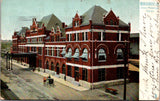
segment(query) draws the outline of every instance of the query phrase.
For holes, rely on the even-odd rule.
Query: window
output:
[[[105,69],[98,69],[98,80],[101,81],[105,81]]]
[[[41,55],[42,55],[42,47],[39,47],[38,50],[38,54]]]
[[[106,61],[106,53],[104,49],[102,47],[100,50],[99,48],[98,55],[98,60],[101,61]]]
[[[117,40],[120,41],[121,41],[121,33],[118,33],[117,36]]]
[[[47,60],[46,65],[46,69],[49,69],[49,62]]]
[[[40,38],[42,37],[38,38],[38,42],[42,42],[42,38]]]
[[[106,34],[107,33],[103,32],[103,40],[106,40]]]
[[[113,20],[110,20],[110,25],[113,25]]]
[[[78,40],[76,38],[76,34],[72,34],[74,42],[75,41]]]
[[[51,62],[51,70],[54,70],[54,64],[55,63]]]
[[[82,32],[82,40],[84,40],[84,32]]]
[[[47,47],[46,50],[47,54],[46,52],[46,55],[49,55],[49,47]]]
[[[59,55],[60,51],[58,46],[57,49],[57,57],[59,57],[60,53]]]
[[[74,21],[75,27],[79,26],[79,21],[75,21],[75,23]]]
[[[31,47],[31,52],[34,52],[34,47]]]
[[[88,40],[88,33],[86,31],[85,35],[86,33],[86,40]]]
[[[68,33],[67,37],[67,41],[69,41],[69,37],[70,35]]]
[[[54,39],[54,36],[51,36],[51,40],[53,43]]]
[[[32,43],[36,43],[37,42],[37,38],[32,38]]]
[[[67,76],[71,76],[72,70],[71,71],[71,66],[68,66],[67,70],[68,72],[67,71]]]
[[[66,71],[65,64],[63,64],[62,69],[62,74],[66,74]]]
[[[101,32],[98,32],[98,40],[101,40]]]
[[[108,21],[106,21],[107,26],[108,25]]]
[[[82,54],[80,57],[81,57],[83,61],[87,61],[88,59],[88,51],[85,47]]]
[[[27,52],[31,51],[30,50],[30,47],[27,47]]]
[[[123,60],[123,53],[122,49],[117,49],[117,60]]]
[[[59,41],[59,36],[57,36],[57,41]]]
[[[75,53],[72,57],[73,58],[76,60],[79,60],[79,50],[80,49],[76,48]]]
[[[30,43],[31,41],[31,39],[27,39],[27,42]]]
[[[72,34],[69,34],[69,38],[71,42],[72,40]]]
[[[34,48],[34,52],[38,51],[37,50],[35,46]]]
[[[87,69],[83,68],[82,69],[82,80],[83,80],[87,81],[88,79],[88,74]]]
[[[76,36],[77,37],[76,41],[79,41],[79,33],[77,33]]]
[[[51,47],[51,56],[54,56],[54,47]]]

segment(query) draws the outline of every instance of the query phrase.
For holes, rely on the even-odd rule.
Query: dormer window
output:
[[[75,27],[78,27],[79,25],[79,21],[75,21]]]
[[[110,25],[113,25],[113,20],[110,20]]]

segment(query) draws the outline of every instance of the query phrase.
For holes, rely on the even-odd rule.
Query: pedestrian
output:
[[[45,78],[47,77],[43,77],[43,85],[45,85],[47,79]]]
[[[65,74],[64,79],[66,82],[66,76]]]

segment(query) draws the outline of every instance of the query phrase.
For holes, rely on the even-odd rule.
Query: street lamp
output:
[[[128,59],[127,55],[128,57],[128,52],[127,48],[128,50],[127,45],[127,41],[125,39],[125,43],[124,54],[125,52],[124,57],[124,93],[123,100],[126,100],[126,84],[127,72],[126,74],[127,70],[127,66],[126,66],[128,62],[127,58]]]

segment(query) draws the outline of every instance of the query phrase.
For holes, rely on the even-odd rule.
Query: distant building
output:
[[[131,33],[130,36],[130,55],[129,55],[131,59],[139,59],[139,33]]]
[[[123,70],[124,68],[124,53],[125,43],[129,43],[130,31],[130,23],[128,24],[125,23],[116,16],[112,10],[108,12],[99,6],[95,6],[86,11],[82,16],[76,13],[72,20],[71,24],[68,26],[63,23],[53,14],[48,16],[43,17],[39,23],[34,17],[32,25],[28,28],[24,28],[19,32],[15,32],[12,37],[13,43],[13,48],[12,53],[20,53],[27,52],[37,53],[37,57],[36,61],[37,65],[36,67],[40,67],[41,69],[45,69],[46,72],[54,73],[56,76],[64,79],[66,76],[66,80],[73,83],[82,85],[83,86],[90,85],[90,83],[103,83],[103,81],[114,80],[122,79],[124,74]],[[23,61],[28,63],[29,59],[25,58],[24,57]],[[127,50],[129,53],[129,44],[127,44]],[[128,60],[128,54],[127,57]]]

